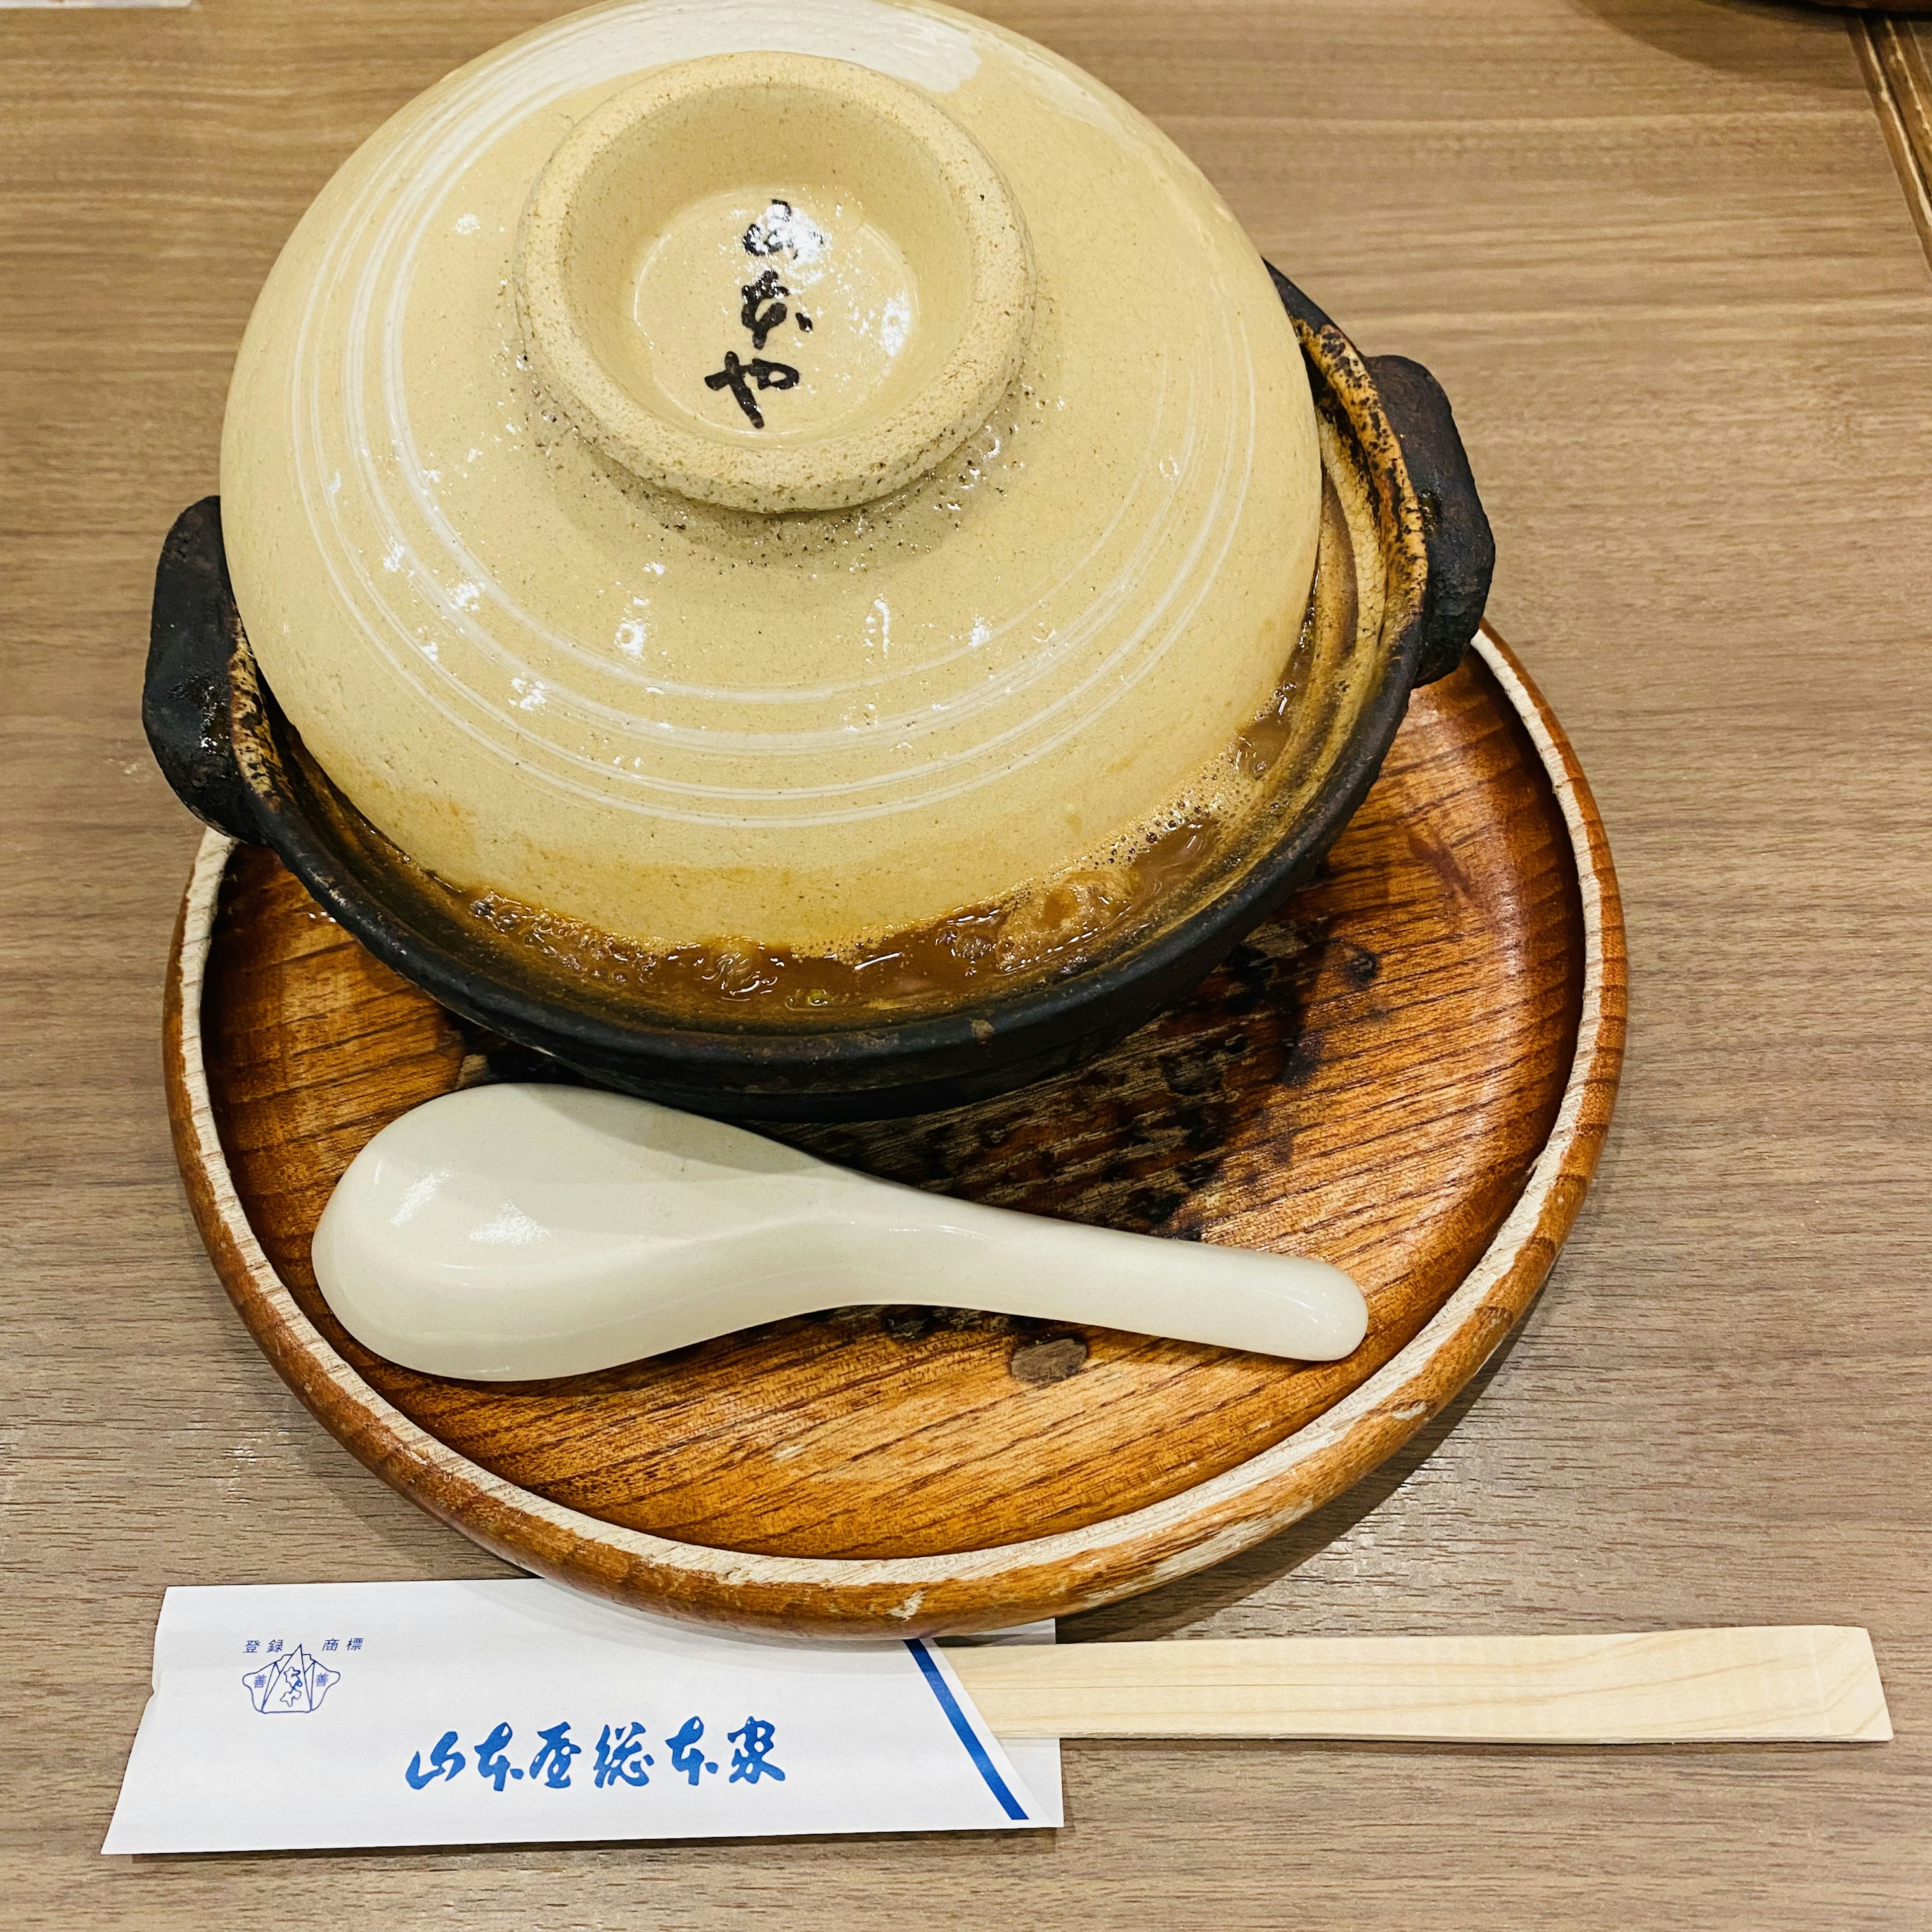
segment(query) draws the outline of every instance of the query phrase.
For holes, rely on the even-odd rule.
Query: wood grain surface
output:
[[[1506,646],[1486,634],[1460,671],[1418,697],[1372,794],[1312,886],[1233,953],[1190,999],[1077,1075],[944,1114],[788,1136],[859,1167],[983,1201],[1161,1235],[1312,1253],[1346,1267],[1370,1297],[1369,1336],[1346,1363],[1305,1366],[1099,1330],[1016,1324],[964,1310],[858,1308],[782,1323],[602,1374],[528,1385],[476,1385],[403,1370],[357,1346],[316,1292],[308,1248],[342,1168],[398,1112],[464,1083],[549,1073],[547,1063],[466,1032],[337,930],[268,854],[210,835],[185,896],[166,1002],[164,1053],[171,1125],[197,1225],[250,1332],[316,1417],[369,1468],[489,1548],[550,1576],[642,1606],[734,1623],[850,1636],[985,1630],[1094,1607],[1241,1550],[1359,1481],[1454,1396],[1529,1304],[1576,1217],[1610,1119],[1624,1037],[1626,955],[1606,842],[1574,753]]]
[[[782,1131],[779,1136],[851,1166],[993,1204],[1148,1233],[1316,1256],[1348,1270],[1372,1298],[1370,1339],[1346,1364],[1282,1364],[1222,1349],[913,1306],[785,1322],[592,1377],[497,1388],[422,1375],[380,1360],[343,1332],[316,1290],[308,1247],[341,1171],[374,1133],[412,1106],[488,1074],[485,1046],[361,950],[264,849],[242,848],[230,859],[204,981],[202,1056],[235,1190],[276,1273],[358,1376],[442,1442],[504,1478],[600,1520],[719,1548],[783,1555],[882,1558],[970,1550],[1087,1526],[1167,1498],[1280,1441],[1367,1378],[1434,1313],[1502,1224],[1552,1126],[1574,1050],[1583,947],[1568,836],[1534,751],[1491,677],[1473,665],[1418,698],[1382,780],[1314,890],[1253,937],[1192,999],[1083,1072],[953,1113],[864,1126]],[[500,1076],[547,1072],[514,1051],[497,1055]]]
[[[1571,731],[1616,844],[1633,946],[1633,1052],[1599,1181],[1544,1299],[1473,1397],[1437,1418],[1370,1484],[1226,1565],[1069,1626],[1067,1639],[1616,1630],[1784,1622],[1869,1626],[1900,1735],[1858,1751],[1800,1745],[1548,1753],[1429,1746],[1089,1743],[1067,1749],[1068,1826],[1054,1837],[535,1848],[127,1862],[98,1857],[166,1583],[500,1574],[500,1565],[376,1483],[314,1424],[241,1330],[196,1239],[167,1144],[156,1029],[169,931],[198,834],[147,761],[136,714],[153,556],[173,513],[212,488],[223,387],[254,292],[299,210],[358,139],[448,68],[556,10],[537,0],[208,0],[184,10],[0,12],[0,667],[4,1303],[0,1917],[28,1927],[1031,1927],[1223,1928],[1923,1928],[1932,1923],[1931,1304],[1925,1295],[1932,886],[1924,700],[1932,641],[1932,280],[1844,22],[1816,10],[1698,0],[999,0],[998,17],[1076,59],[1157,118],[1210,173],[1258,242],[1373,352],[1417,355],[1452,394],[1500,540],[1492,611]]]
[[[1932,263],[1932,21],[1864,13],[1851,26],[1852,36],[1906,203],[1928,257]]]
[[[1856,1627],[1778,1626],[1584,1635],[1208,1639],[1181,1645],[1126,1642],[957,1645],[948,1655],[980,1714],[1000,1737],[1261,1737],[1544,1744],[1691,1742],[1744,1740],[1882,1743],[1893,1735],[1868,1633]]]

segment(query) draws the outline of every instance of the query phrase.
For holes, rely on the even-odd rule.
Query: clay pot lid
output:
[[[538,383],[578,432],[638,479],[706,502],[760,514],[848,508],[896,493],[950,454],[989,416],[1018,372],[1033,321],[1032,270],[1027,230],[1004,181],[977,142],[914,88],[854,64],[794,54],[738,54],[676,64],[626,88],[586,118],[544,164],[520,221],[512,270],[524,346]],[[835,200],[818,218],[779,197],[739,230],[734,209],[718,220],[718,160],[770,142]],[[779,357],[809,349],[815,381]],[[869,220],[841,220],[862,194]],[[695,386],[691,368],[719,362]]]
[[[452,75],[379,130],[317,198],[268,280],[237,364],[222,448],[224,529],[237,602],[261,670],[317,763],[381,832],[464,893],[543,909],[658,949],[731,938],[838,954],[1019,893],[1108,904],[1109,868],[1229,797],[1237,734],[1274,699],[1301,629],[1316,549],[1321,466],[1306,372],[1264,267],[1211,188],[1159,131],[1091,80],[1027,41],[948,9],[872,0],[803,0],[753,17],[733,0],[620,0],[544,26]]]

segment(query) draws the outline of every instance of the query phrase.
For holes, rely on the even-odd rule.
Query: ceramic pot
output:
[[[754,1119],[834,1120],[952,1106],[1065,1071],[1090,1058],[1186,992],[1310,874],[1367,794],[1415,688],[1454,669],[1481,616],[1494,556],[1490,533],[1445,397],[1426,370],[1402,357],[1361,358],[1342,332],[1282,276],[1270,271],[1301,346],[1322,431],[1325,505],[1304,696],[1292,746],[1297,775],[1256,817],[1237,850],[1132,943],[1007,996],[971,995],[946,1011],[808,1029],[678,1024],[473,919],[358,812],[308,754],[257,670],[228,581],[218,499],[195,504],[170,532],[158,574],[142,711],[154,752],[178,796],[209,824],[273,848],[326,911],[384,963],[481,1028],[554,1057],[597,1082],[705,1114]],[[1383,614],[1372,630],[1354,620],[1364,608]]]

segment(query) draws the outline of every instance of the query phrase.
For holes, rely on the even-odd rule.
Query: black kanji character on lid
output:
[[[751,387],[754,381],[760,391],[772,388],[784,391],[796,387],[800,380],[800,371],[790,366],[756,357],[748,363],[742,362],[734,352],[725,352],[724,368],[705,376],[706,386],[716,392],[729,386],[736,400],[754,428],[763,428],[765,420],[753,397]]]
[[[770,334],[785,320],[789,312],[784,303],[776,298],[790,293],[790,289],[779,282],[776,270],[767,268],[751,284],[741,286],[741,323],[752,333],[754,350],[763,352]]]
[[[775,198],[768,206],[765,213],[746,229],[741,239],[746,254],[766,257],[790,248],[788,236],[794,215],[792,205],[787,200]]]

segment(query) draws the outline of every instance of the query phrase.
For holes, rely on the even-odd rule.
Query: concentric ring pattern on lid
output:
[[[829,951],[992,901],[1146,837],[1206,801],[1229,745],[1275,692],[1300,630],[1314,566],[1321,476],[1312,405],[1294,335],[1256,250],[1201,175],[1157,130],[1098,84],[1031,44],[951,10],[860,0],[622,0],[552,23],[456,72],[382,127],[323,190],[278,262],[249,328],[230,394],[222,455],[224,532],[237,602],[262,671],[310,751],[352,802],[405,851],[464,892],[493,892],[663,946],[747,934],[766,944]],[[519,220],[547,164],[586,117],[658,69],[759,50],[852,62],[915,88],[974,143],[1009,189],[1030,240],[1033,312],[1016,375],[985,420],[934,468],[872,502],[772,516],[704,502],[634,473],[572,422],[530,368],[512,283]],[[837,372],[832,327],[871,331],[876,368],[917,354],[940,306],[887,214],[892,196],[810,160],[778,118],[722,147],[704,204],[716,243],[685,222],[672,284],[639,253],[630,312],[640,368],[718,437],[787,436],[786,403]],[[728,379],[752,365],[752,322],[763,320],[768,387]]]

